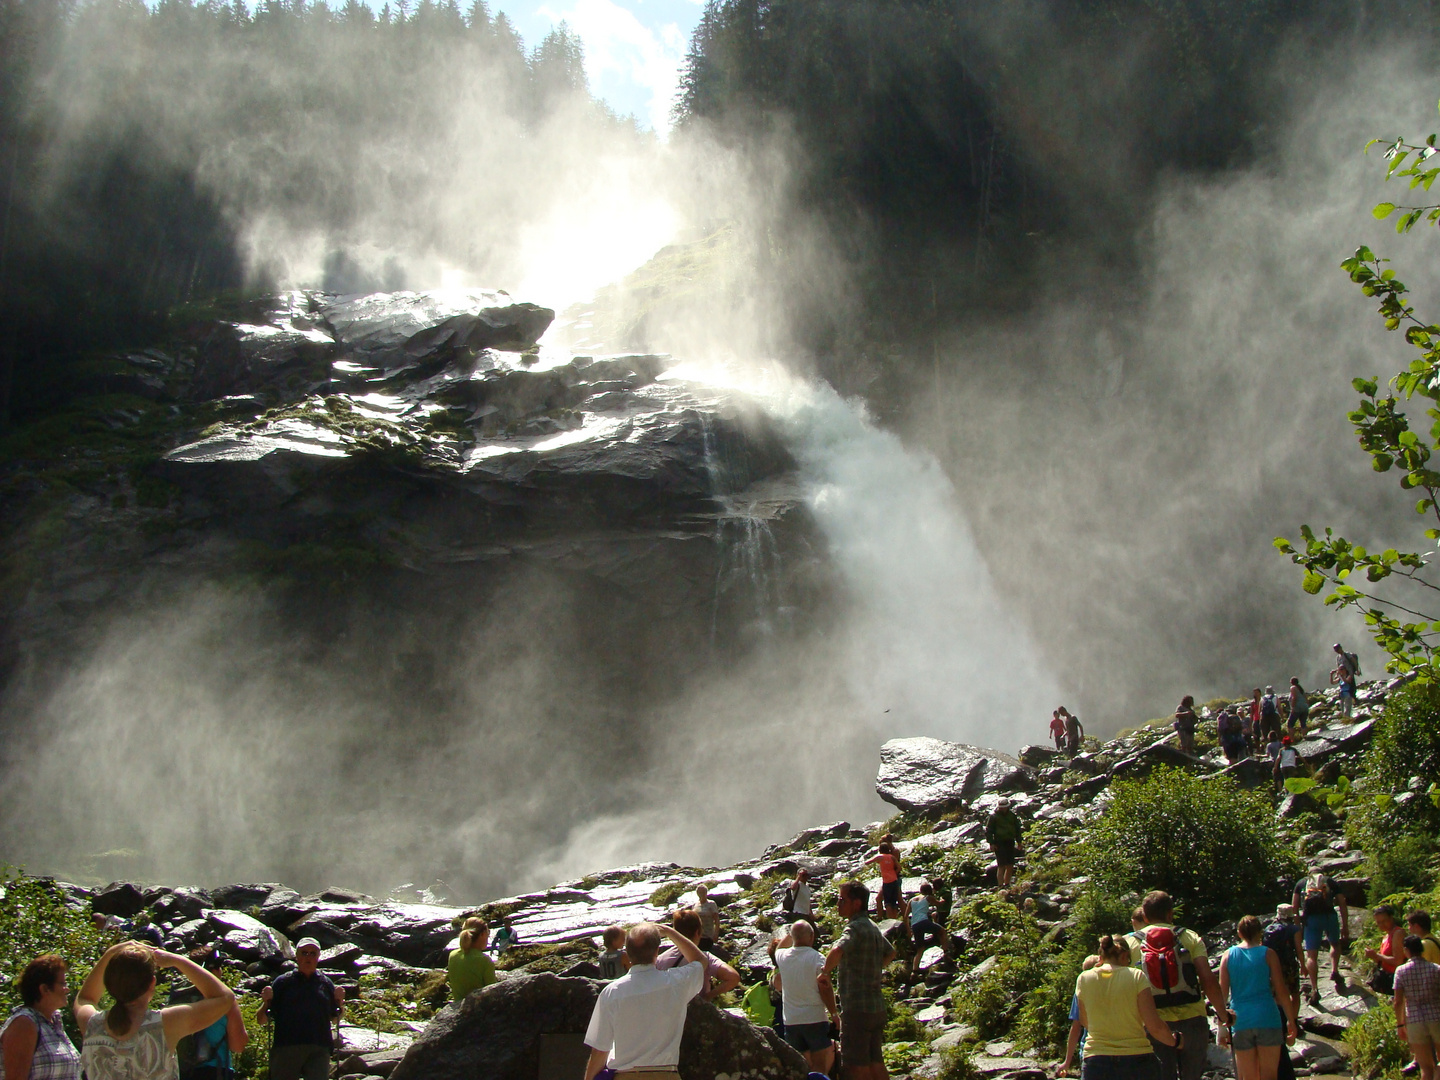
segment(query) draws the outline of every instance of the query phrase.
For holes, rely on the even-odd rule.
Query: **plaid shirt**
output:
[[[1406,1023],[1431,1023],[1440,1022],[1440,967],[1427,961],[1412,959],[1396,970],[1394,978],[1395,990],[1404,992]]]
[[[0,1030],[1,1035],[17,1017],[25,1016],[35,1023],[37,1030],[37,1040],[29,1072],[29,1080],[79,1080],[81,1069],[80,1057],[65,1031],[59,1010],[52,1019],[45,1018],[35,1009],[23,1007],[14,1011]]]
[[[842,951],[839,967],[840,988],[839,993],[841,1007],[844,1012],[886,1012],[886,1006],[881,990],[881,981],[885,958],[890,951],[890,946],[874,922],[863,912],[851,919],[835,946]]]

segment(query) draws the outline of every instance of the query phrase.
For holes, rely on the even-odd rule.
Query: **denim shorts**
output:
[[[1251,1050],[1261,1047],[1279,1047],[1285,1044],[1285,1033],[1283,1028],[1251,1028],[1232,1031],[1231,1042],[1233,1049],[1237,1051]]]
[[[1161,1064],[1154,1052],[1145,1054],[1125,1055],[1085,1055],[1081,1065],[1081,1080],[1161,1080]]]
[[[1304,948],[1308,951],[1318,951],[1327,938],[1330,945],[1339,945],[1341,939],[1338,912],[1332,911],[1325,914],[1306,916],[1304,930]]]

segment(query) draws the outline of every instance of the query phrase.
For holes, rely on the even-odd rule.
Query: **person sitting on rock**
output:
[[[1195,752],[1195,735],[1198,722],[1198,717],[1194,709],[1194,699],[1192,695],[1185,695],[1174,713],[1173,726],[1179,737],[1179,748],[1184,753],[1192,756]]]
[[[1062,709],[1056,709],[1052,714],[1050,729],[1057,753],[1063,753],[1065,749],[1067,733],[1065,719],[1062,715]]]
[[[261,991],[262,1002],[256,1014],[256,1021],[264,1026],[274,1017],[274,1032],[270,1060],[271,1080],[328,1080],[334,1043],[330,1022],[343,1010],[344,990],[317,971],[321,949],[317,939],[306,937],[295,945],[296,970],[284,973]]]
[[[493,938],[492,945],[497,957],[502,956],[519,943],[519,935],[513,926],[509,915],[501,918],[502,925]]]
[[[1003,891],[1013,883],[1016,855],[1023,833],[1023,827],[1012,809],[1009,798],[1001,797],[987,824],[985,834],[987,842],[991,845],[996,859],[997,887]]]
[[[624,945],[631,964],[626,974],[600,990],[584,1039],[590,1053],[583,1078],[592,1080],[606,1067],[630,1080],[675,1080],[689,1002],[706,988],[706,957],[694,940],[673,928],[645,922],[630,928]],[[656,963],[662,936],[669,939],[685,963],[663,970]]]
[[[601,978],[607,981],[613,981],[625,974],[629,966],[629,960],[624,948],[626,935],[624,928],[615,925],[604,929],[602,936],[604,950],[598,960]]]
[[[863,866],[877,865],[880,871],[882,886],[876,898],[876,918],[898,918],[900,913],[902,870],[897,850],[889,839],[883,839],[877,849],[877,854],[864,862]]]
[[[489,931],[488,923],[480,917],[474,916],[465,919],[459,938],[459,947],[449,953],[447,967],[447,978],[452,1002],[461,1003],[470,993],[495,983],[497,979],[494,964],[486,954]]]
[[[1412,934],[1406,937],[1403,944],[1409,959],[1396,970],[1394,982],[1395,997],[1394,1009],[1400,1034],[1409,1044],[1422,1080],[1435,1080],[1437,1056],[1440,1051],[1440,967],[1425,958],[1424,939]]]
[[[696,889],[697,899],[695,910],[701,922],[701,930],[699,944],[701,949],[708,952],[713,949],[720,935],[719,909],[717,904],[709,898],[708,889],[705,885],[698,885]]]
[[[710,1000],[738,987],[741,981],[738,973],[733,967],[701,949],[706,976],[699,993],[703,1000]],[[699,947],[701,932],[701,921],[695,909],[681,909],[674,914],[672,921],[675,930]],[[662,971],[690,963],[689,954],[675,946],[661,952],[655,962],[656,968]]]
[[[910,976],[912,980],[916,977],[922,957],[929,946],[936,945],[948,952],[949,944],[948,932],[934,919],[935,913],[932,909],[934,898],[934,886],[927,881],[921,884],[919,893],[909,905],[909,920],[914,942],[914,952],[911,964]]]
[[[833,987],[824,969],[824,957],[814,949],[814,929],[807,921],[796,921],[780,939],[774,942],[775,986],[782,996],[785,1040],[805,1057],[810,1072],[828,1073],[835,1057],[830,1025],[839,1019]]]

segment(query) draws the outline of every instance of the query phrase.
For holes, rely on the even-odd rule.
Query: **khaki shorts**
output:
[[[1429,1045],[1440,1047],[1440,1021],[1408,1022],[1405,1027],[1407,1041],[1410,1045],[1423,1047]]]
[[[887,1020],[887,1012],[842,1011],[840,1044],[843,1064],[847,1068],[862,1067],[883,1062],[883,1035]]]

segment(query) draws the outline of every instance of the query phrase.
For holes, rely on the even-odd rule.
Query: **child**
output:
[[[603,931],[602,938],[604,950],[598,961],[602,979],[612,981],[624,975],[629,967],[629,958],[624,949],[626,933],[621,926],[610,926]]]

